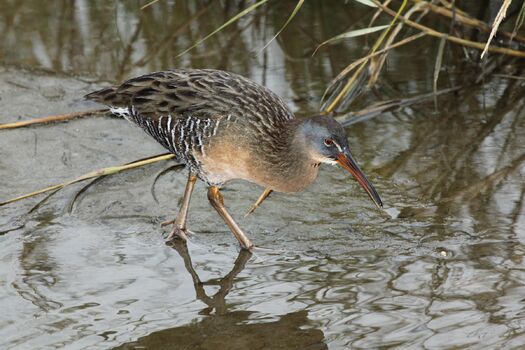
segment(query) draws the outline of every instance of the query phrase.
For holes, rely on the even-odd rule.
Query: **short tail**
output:
[[[125,94],[120,94],[116,92],[118,87],[108,87],[88,94],[84,96],[84,98],[112,107],[128,107],[129,97]]]

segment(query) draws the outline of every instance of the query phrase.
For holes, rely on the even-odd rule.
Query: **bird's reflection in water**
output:
[[[204,282],[201,281],[193,266],[189,252],[186,244],[180,240],[176,239],[169,242],[168,245],[179,253],[183,260],[186,270],[188,271],[192,278],[197,298],[206,304],[208,306],[199,314],[210,315],[215,308],[215,313],[220,315],[226,313],[226,297],[231,290],[232,289],[235,277],[245,268],[246,263],[253,254],[242,248],[234,263],[233,267],[229,273],[220,279],[214,279]],[[215,286],[219,285],[219,290],[212,296],[208,296],[203,286]]]
[[[203,283],[193,267],[190,255],[186,244],[177,240],[171,242],[170,246],[180,254],[193,281],[197,298],[208,306],[199,314],[208,316],[198,322],[167,329],[156,331],[135,341],[123,344],[115,349],[211,349],[215,350],[256,349],[295,349],[316,350],[329,349],[324,341],[324,334],[321,330],[314,328],[306,310],[289,313],[282,316],[276,321],[256,323],[256,312],[246,311],[235,311],[227,312],[226,297],[232,288],[235,278],[245,267],[252,254],[245,250],[241,250],[230,272],[220,279],[214,279]],[[207,285],[219,285],[219,290],[212,296],[208,296],[204,288]]]

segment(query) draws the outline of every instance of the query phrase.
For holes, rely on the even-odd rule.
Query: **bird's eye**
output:
[[[324,144],[328,147],[332,146],[333,144],[333,140],[328,138],[327,137],[324,141]]]

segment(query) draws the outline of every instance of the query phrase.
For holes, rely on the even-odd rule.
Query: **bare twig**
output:
[[[11,129],[29,126],[36,125],[58,122],[68,121],[74,119],[95,116],[105,115],[109,111],[106,109],[101,109],[99,110],[94,110],[82,112],[78,112],[66,114],[50,116],[41,118],[37,118],[29,120],[10,123],[0,124],[0,130],[7,129]]]

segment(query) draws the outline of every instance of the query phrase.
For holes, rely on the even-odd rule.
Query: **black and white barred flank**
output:
[[[293,115],[280,98],[269,90],[241,76],[223,71],[205,69],[203,70],[177,70],[157,72],[130,79],[119,86],[103,89],[87,95],[88,99],[108,105],[112,113],[122,117],[139,126],[154,138],[164,147],[176,155],[177,159],[187,164],[193,172],[206,181],[198,160],[206,156],[206,151],[220,130],[236,124],[243,130],[274,137],[284,124],[293,119]],[[271,149],[262,151],[271,154]],[[274,146],[279,147],[278,141]]]

